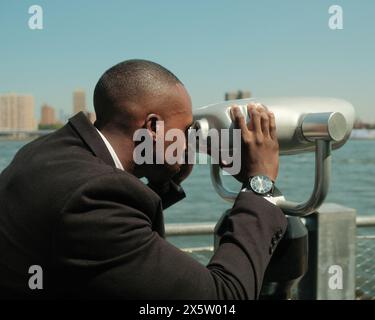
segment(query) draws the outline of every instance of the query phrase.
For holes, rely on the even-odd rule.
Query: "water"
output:
[[[330,190],[326,201],[338,203],[345,206],[357,209],[358,215],[375,215],[375,140],[350,140],[341,149],[333,151],[332,162],[332,174]],[[166,210],[166,222],[216,221],[225,209],[229,208],[230,204],[218,197],[210,183],[209,169],[208,165],[196,165],[192,175],[183,185],[188,196],[185,200]],[[310,195],[313,188],[314,174],[314,153],[309,153],[293,156],[284,156],[280,158],[280,165],[279,176],[276,182],[278,187],[289,200],[298,201],[306,200]],[[223,178],[227,186],[234,190],[238,190],[240,186],[236,180],[229,176]]]
[[[359,215],[375,215],[375,140],[350,140],[341,149],[333,151],[332,164],[332,177],[330,190],[326,201],[338,203],[356,209]],[[192,174],[183,184],[188,197],[165,211],[165,221],[169,223],[215,221],[219,218],[223,211],[232,206],[216,194],[211,184],[208,165],[201,164],[195,166]],[[287,198],[294,201],[303,201],[309,196],[313,188],[314,174],[314,153],[292,156],[284,156],[280,158],[280,167],[277,185]],[[27,143],[27,141],[0,141],[0,172],[8,165],[20,147]],[[240,184],[230,176],[224,176],[224,183],[233,190],[239,190]]]

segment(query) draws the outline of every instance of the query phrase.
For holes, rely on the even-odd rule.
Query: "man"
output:
[[[156,143],[157,121],[164,121],[164,130],[177,129],[187,132],[192,123],[191,100],[183,84],[170,72],[158,64],[143,60],[128,60],[108,69],[97,83],[94,94],[94,103],[97,119],[94,127],[82,113],[75,115],[62,129],[23,146],[0,177],[0,296],[7,297],[49,298],[54,297],[87,298],[165,299],[256,299],[259,295],[264,273],[273,251],[286,229],[286,220],[281,210],[258,194],[245,187],[238,197],[231,211],[219,228],[220,244],[207,266],[202,265],[169,243],[164,238],[164,226],[162,210],[185,196],[180,184],[190,174],[191,166],[178,164],[138,164],[134,161],[133,152],[137,144],[133,138],[137,129],[146,129],[151,140]],[[253,121],[248,128],[238,108],[232,108],[233,120],[242,133],[243,157],[241,172],[236,178],[245,183],[251,177],[262,174],[275,181],[278,171],[278,146],[273,115],[264,108],[249,106]],[[43,289],[38,288],[37,277],[29,273],[30,266],[39,266],[43,272]],[[166,145],[162,151],[153,150],[155,159],[164,158]],[[149,185],[142,183],[141,177],[148,178]]]

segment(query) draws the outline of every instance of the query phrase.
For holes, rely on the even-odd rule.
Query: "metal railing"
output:
[[[357,235],[357,241],[356,245],[357,249],[356,260],[356,299],[375,300],[375,261],[374,263],[375,255],[375,230],[374,234],[366,235]],[[375,228],[375,216],[370,216],[368,217],[357,217],[357,228]]]
[[[363,235],[358,232],[367,229],[375,228],[375,215],[373,216],[359,216],[355,218],[355,226],[357,233],[355,236],[355,250],[353,250],[355,257],[355,279],[353,279],[355,290],[355,299],[368,299],[375,300],[375,233],[367,234]],[[216,222],[203,222],[201,223],[182,223],[166,224],[166,237],[195,236],[206,236],[213,235]],[[190,254],[195,258],[203,263],[208,262],[213,253],[213,245],[205,245],[207,246],[185,247],[181,247],[181,250]],[[324,291],[320,298],[325,297]],[[324,253],[325,255],[330,254],[329,251]],[[320,293],[315,293],[317,297]],[[320,266],[314,266],[318,269]]]
[[[213,234],[216,223],[217,222],[203,222],[201,223],[184,223],[166,224],[165,228],[166,236],[182,236],[203,235],[211,235]]]
[[[357,227],[375,227],[375,215],[371,216],[360,216],[356,218],[356,223]]]
[[[166,224],[165,231],[167,237],[176,236],[182,236],[205,235],[213,235],[214,229],[217,222],[202,222],[200,223],[174,223]],[[375,216],[360,216],[356,218],[356,223],[357,227],[375,227]]]

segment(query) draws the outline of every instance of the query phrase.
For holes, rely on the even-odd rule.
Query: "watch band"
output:
[[[250,176],[247,182],[245,183],[243,183],[243,188],[245,188],[254,192],[254,193],[264,197],[267,196],[271,196],[271,198],[274,194],[275,186],[275,182],[267,176],[266,176],[272,183],[272,187],[270,191],[268,193],[262,194],[258,193],[255,189],[254,191],[251,185],[251,180],[255,177],[257,177],[257,175],[253,176]]]
[[[270,195],[263,196],[254,192],[252,189],[248,189],[247,187],[242,188],[240,192],[251,192],[254,194],[263,198],[274,205],[276,205],[277,201],[280,200],[285,200],[285,198],[277,187],[274,184],[273,190],[273,194],[272,196]]]

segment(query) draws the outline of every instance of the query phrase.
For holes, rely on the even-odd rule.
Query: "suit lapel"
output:
[[[69,119],[69,123],[93,153],[107,164],[111,166],[115,167],[115,164],[110,153],[109,152],[106,146],[93,124],[86,117],[82,111],[77,114]]]
[[[116,167],[112,157],[102,139],[96,129],[90,121],[89,121],[82,111],[71,118],[69,119],[69,123],[81,138],[83,141],[94,154],[101,159],[107,164],[111,166]],[[152,229],[157,232],[158,232],[161,237],[165,238],[164,221],[162,211],[161,198],[151,189],[146,186],[146,191],[149,193],[148,196],[157,197],[159,202],[156,215],[152,220]],[[123,174],[128,174],[125,170]],[[137,182],[142,183],[141,180]],[[134,176],[131,177],[135,178]]]

